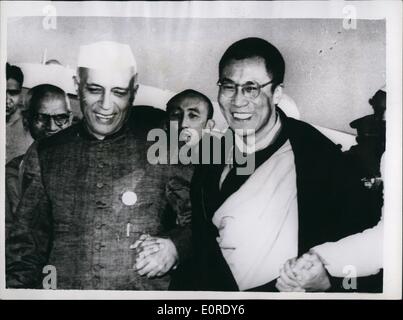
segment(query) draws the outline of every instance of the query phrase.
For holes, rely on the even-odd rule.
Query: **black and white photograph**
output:
[[[402,273],[402,159],[402,3],[398,1],[238,1],[120,2],[6,1],[1,3],[1,138],[0,293],[2,299],[219,299],[401,299]]]

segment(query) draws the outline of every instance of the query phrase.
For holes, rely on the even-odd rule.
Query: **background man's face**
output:
[[[118,70],[87,69],[79,80],[79,94],[81,109],[87,124],[89,130],[97,138],[101,139],[118,131],[124,124],[134,98],[134,74],[132,69]]]
[[[62,97],[53,97],[40,100],[39,105],[33,117],[32,122],[30,125],[30,130],[32,137],[36,140],[46,137],[50,136],[61,130],[66,128],[71,125],[72,119],[72,114],[69,112],[66,100]]]
[[[14,114],[17,110],[22,101],[21,87],[19,82],[12,78],[7,79],[6,100],[6,120],[8,121],[12,114]]]
[[[244,96],[240,87],[238,87],[236,92],[233,97],[228,98],[223,95],[220,88],[218,96],[218,101],[222,112],[229,126],[233,129],[253,129],[258,136],[259,131],[266,127],[274,112],[275,104],[271,90],[271,84],[270,84],[261,89],[259,96],[254,99],[249,99]],[[252,81],[261,85],[271,81],[271,77],[267,73],[263,58],[255,57],[257,58],[249,58],[242,60],[232,60],[224,67],[219,82],[226,83],[238,84],[242,85]]]
[[[199,98],[195,97],[183,98],[177,105],[172,107],[169,111],[169,119],[171,120],[178,121],[179,131],[179,141],[185,142],[188,145],[192,146],[197,145],[202,136],[202,130],[206,128],[208,123],[208,106],[206,102]]]

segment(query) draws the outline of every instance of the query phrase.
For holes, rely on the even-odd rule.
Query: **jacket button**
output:
[[[96,243],[94,246],[95,250],[100,251],[102,247],[103,249],[105,246],[99,243]]]
[[[97,200],[96,203],[97,206],[104,206],[107,204],[105,202],[101,200]]]
[[[98,264],[97,264],[93,266],[94,271],[98,272],[104,267],[102,265]]]
[[[93,277],[93,284],[94,288],[98,288],[100,284],[101,280],[100,276],[97,276],[97,275]]]

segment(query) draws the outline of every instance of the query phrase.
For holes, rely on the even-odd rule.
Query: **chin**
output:
[[[241,130],[255,130],[256,127],[252,124],[245,124],[233,123],[231,126],[232,129]]]

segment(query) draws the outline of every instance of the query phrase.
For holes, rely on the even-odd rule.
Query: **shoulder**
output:
[[[22,155],[18,156],[9,161],[6,165],[6,171],[11,169],[18,169],[25,155]]]
[[[292,146],[294,151],[299,150],[306,152],[310,152],[315,154],[330,155],[328,156],[337,155],[341,155],[342,153],[339,147],[328,138],[324,135],[318,130],[311,125],[305,122],[291,118],[286,117],[288,118],[282,119],[283,123],[288,135]]]
[[[143,129],[162,128],[166,119],[166,113],[164,110],[160,109],[150,106],[133,106],[131,112],[129,119],[129,125],[136,129]]]
[[[52,149],[51,150],[58,146],[63,146],[70,143],[74,141],[78,138],[79,134],[79,128],[82,124],[83,123],[79,122],[49,137],[43,139],[36,143],[36,148],[39,152],[43,152],[47,150]]]

